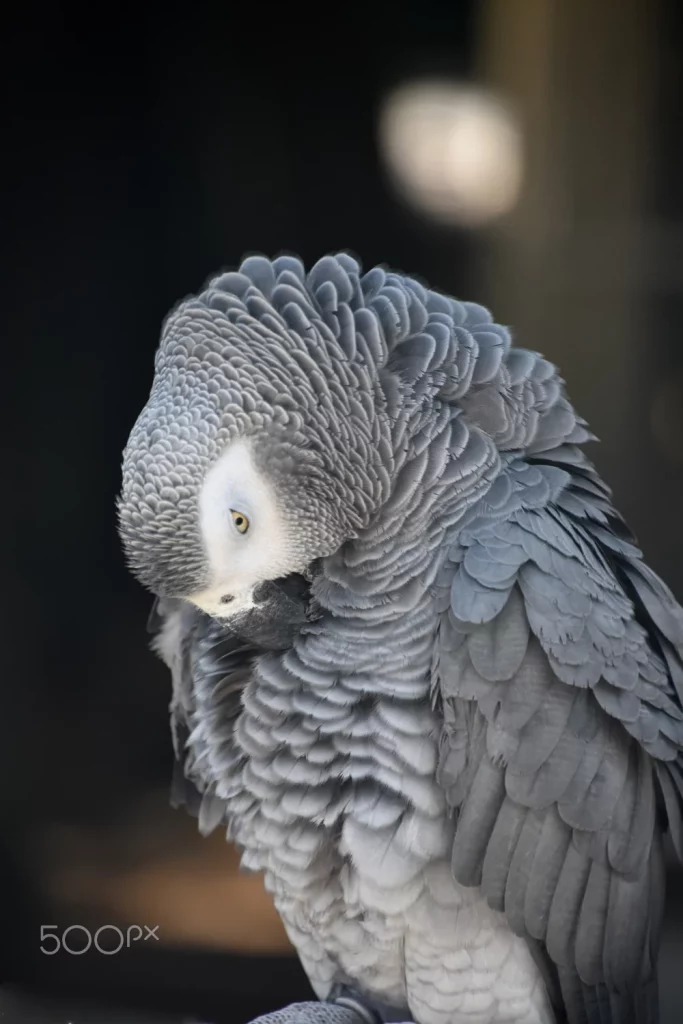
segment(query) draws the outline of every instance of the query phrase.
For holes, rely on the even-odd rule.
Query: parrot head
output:
[[[337,377],[334,360],[344,356],[330,331],[308,337],[293,330],[271,304],[277,287],[289,291],[290,312],[306,310],[307,297],[300,261],[281,256],[279,268],[262,258],[247,259],[238,273],[222,274],[200,297],[183,302],[166,320],[155,362],[155,376],[149,399],[130,435],[123,457],[123,483],[119,503],[119,529],[129,566],[141,582],[158,596],[184,598],[214,618],[229,619],[255,608],[269,592],[269,584],[296,576],[310,578],[314,565],[360,531],[381,494],[379,462],[371,420],[363,411],[371,408],[372,379],[369,373],[359,373],[354,391],[366,393],[365,407],[330,402],[328,385]]]

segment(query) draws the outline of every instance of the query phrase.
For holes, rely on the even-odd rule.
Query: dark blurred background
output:
[[[173,304],[248,252],[296,251],[309,263],[331,249],[350,248],[368,265],[383,261],[451,293],[489,305],[525,347],[538,349],[562,367],[575,403],[603,441],[591,450],[655,569],[683,596],[682,513],[683,397],[683,16],[680,0],[406,0],[405,5],[319,5],[314,9],[226,2],[219,6],[14,6],[3,17],[3,149],[6,257],[3,352],[3,465],[10,482],[2,501],[3,678],[0,723],[0,1020],[16,1024],[135,1024],[200,1019],[237,1024],[309,992],[259,878],[239,875],[236,856],[220,835],[200,840],[193,820],[167,806],[171,764],[167,672],[148,652],[145,626],[150,600],[124,569],[114,525],[121,449],[148,392],[161,320]],[[662,969],[665,1023],[683,1016],[683,906],[679,876],[673,874]],[[70,952],[40,952],[42,925],[70,926]],[[134,925],[158,927],[158,936],[113,953],[119,933]],[[99,951],[85,948],[85,935],[103,927]]]

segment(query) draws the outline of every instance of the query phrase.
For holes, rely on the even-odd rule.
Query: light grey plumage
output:
[[[668,824],[679,855],[683,853],[683,613],[664,584],[648,569],[595,470],[578,446],[593,437],[573,411],[554,367],[537,354],[510,347],[510,335],[482,307],[438,295],[409,278],[376,267],[364,274],[352,256],[325,256],[307,274],[298,259],[252,257],[172,312],[164,327],[152,391],[125,450],[119,527],[132,570],[162,599],[158,649],[174,672],[173,718],[188,774],[202,793],[200,819],[206,829],[226,820],[249,868],[261,870],[319,997],[341,983],[424,1024],[649,1023],[657,1019],[655,967],[663,899],[662,834]],[[252,503],[249,532],[237,538],[228,507],[235,494]]]

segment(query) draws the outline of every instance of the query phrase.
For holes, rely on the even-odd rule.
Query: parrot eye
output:
[[[249,528],[249,520],[243,513],[230,509],[235,527],[241,534],[245,534]]]

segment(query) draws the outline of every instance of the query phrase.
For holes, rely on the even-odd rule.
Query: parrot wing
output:
[[[667,822],[678,854],[682,855],[683,733],[683,611],[665,585],[643,562],[633,537],[612,505],[609,491],[578,447],[567,445],[528,460],[510,458],[488,496],[468,513],[438,584],[439,632],[433,677],[433,697],[443,716],[438,775],[457,820],[452,856],[453,877],[463,885],[480,886],[491,907],[504,914],[512,930],[540,949],[559,987],[570,1023],[632,1024],[656,1020],[656,957],[664,900],[662,834]]]

